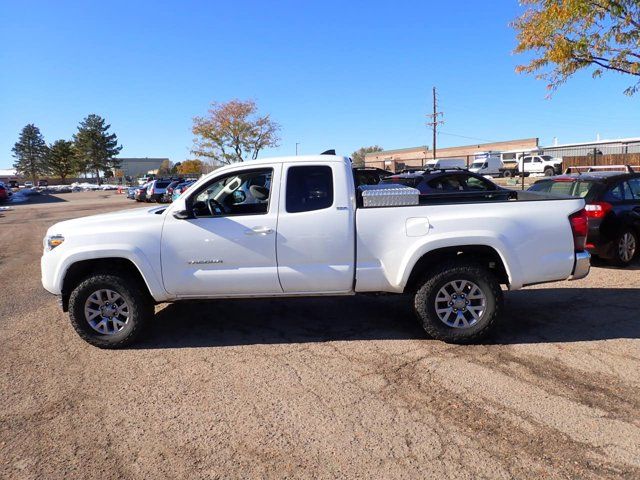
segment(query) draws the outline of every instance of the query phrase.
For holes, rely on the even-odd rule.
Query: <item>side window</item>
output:
[[[194,195],[193,212],[196,217],[205,217],[235,215],[245,215],[266,214],[268,210],[268,205],[270,194],[272,173],[272,169],[262,169],[258,170],[246,171],[233,173],[217,179],[204,187]]]
[[[532,159],[531,157],[524,157],[523,162],[526,163],[531,163]]]
[[[295,166],[289,168],[287,174],[286,211],[290,213],[294,213],[318,210],[327,208],[333,205],[333,180],[332,169],[328,166]]]
[[[631,190],[636,200],[640,200],[640,178],[634,178],[628,181]]]
[[[464,190],[463,179],[455,176],[449,175],[447,176],[441,176],[428,182],[428,186],[433,189],[437,191],[447,192],[456,191],[460,191]]]
[[[607,201],[616,201],[633,200],[633,195],[629,184],[625,181],[615,186],[608,191],[605,195],[604,200]]]
[[[466,179],[466,190],[475,191],[484,191],[495,190],[495,186],[489,182],[469,175]]]

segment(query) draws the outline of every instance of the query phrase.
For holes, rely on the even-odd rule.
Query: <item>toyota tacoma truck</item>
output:
[[[478,340],[495,328],[503,307],[503,284],[509,291],[539,283],[582,278],[589,273],[590,257],[585,248],[587,225],[583,199],[517,191],[510,196],[492,196],[490,192],[462,192],[434,196],[434,200],[405,185],[355,186],[350,158],[331,155],[257,160],[223,167],[200,179],[170,206],[136,209],[59,222],[47,230],[41,262],[43,288],[58,296],[77,333],[86,341],[101,348],[118,348],[132,343],[154,316],[154,304],[203,299],[264,297],[333,296],[373,293],[404,294],[411,297],[417,318],[431,337],[452,343],[470,343]]]

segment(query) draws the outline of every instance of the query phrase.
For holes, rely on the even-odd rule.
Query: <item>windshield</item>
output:
[[[482,161],[475,161],[472,163],[470,168],[479,169],[480,169],[485,165],[485,161],[484,160]]]

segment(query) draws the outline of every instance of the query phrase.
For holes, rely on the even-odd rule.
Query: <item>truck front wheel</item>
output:
[[[116,274],[95,274],[82,281],[72,292],[69,299],[69,314],[72,325],[81,338],[91,344],[100,348],[112,349],[127,346],[134,342],[147,322],[154,315],[153,304],[148,294],[134,281]]]
[[[450,343],[473,343],[487,336],[496,325],[502,310],[503,297],[499,282],[489,270],[478,264],[459,261],[454,261],[442,265],[425,277],[414,295],[414,309],[425,330],[431,337]]]

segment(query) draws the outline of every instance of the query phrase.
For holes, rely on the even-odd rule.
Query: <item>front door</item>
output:
[[[185,219],[174,218],[170,212],[164,223],[161,244],[162,274],[165,288],[169,293],[185,297],[207,297],[282,293],[277,273],[276,252],[276,235],[278,200],[270,188],[280,180],[280,166],[250,170],[246,169],[218,177],[194,191],[187,202],[192,208],[195,218]]]

